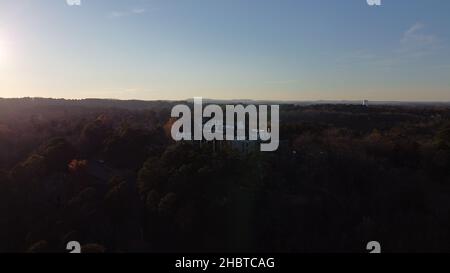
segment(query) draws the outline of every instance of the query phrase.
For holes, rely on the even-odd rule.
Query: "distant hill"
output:
[[[57,108],[64,107],[65,109],[94,108],[118,108],[132,110],[158,110],[170,108],[174,105],[181,103],[192,103],[194,99],[178,100],[180,101],[158,100],[149,101],[141,100],[128,100],[106,99],[63,99],[41,98],[0,98],[0,112],[10,109],[17,111],[17,108],[23,108],[25,109],[45,107]],[[363,101],[349,100],[319,100],[315,101],[261,100],[239,99],[228,100],[203,98],[203,103],[226,104],[287,104],[304,106],[333,104],[340,105],[361,105]],[[450,102],[419,102],[397,101],[369,101],[369,105],[412,106],[450,106]]]

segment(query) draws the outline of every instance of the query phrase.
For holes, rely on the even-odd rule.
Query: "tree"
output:
[[[110,133],[111,132],[111,128],[109,124],[105,124],[101,119],[97,119],[97,120],[87,123],[82,130],[81,135],[81,142],[83,146],[83,150],[88,154],[94,154],[97,152],[101,151],[102,147],[103,147],[103,143]]]
[[[441,128],[438,133],[435,140],[437,145],[439,149],[446,150],[450,150],[450,123]]]

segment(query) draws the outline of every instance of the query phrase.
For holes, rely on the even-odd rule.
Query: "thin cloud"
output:
[[[134,14],[141,14],[146,12],[146,9],[142,8],[135,8],[137,9],[133,9],[130,11]]]
[[[405,44],[411,43],[418,44],[431,45],[435,43],[437,38],[433,35],[425,33],[425,26],[423,23],[419,22],[412,26],[403,34],[402,43],[407,43]]]
[[[403,65],[412,60],[419,60],[435,53],[442,48],[440,41],[436,35],[430,33],[427,28],[426,25],[421,22],[417,22],[403,32],[399,38],[398,46],[390,51],[384,53],[366,49],[364,50],[352,52],[348,55],[338,60],[338,63],[345,66],[358,64],[375,67],[383,67],[389,69],[399,65]]]
[[[400,51],[408,54],[412,56],[418,57],[429,54],[433,52],[439,47],[439,42],[436,36],[427,32],[426,26],[422,22],[417,22],[407,30],[404,33],[401,39],[401,47]]]
[[[134,9],[123,11],[112,11],[109,15],[110,18],[118,18],[130,16],[134,15],[138,15],[146,13],[148,11],[144,8],[134,8]]]

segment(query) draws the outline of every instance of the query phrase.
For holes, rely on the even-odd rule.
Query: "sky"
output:
[[[365,0],[114,0],[81,0],[81,5],[69,5],[66,0],[0,0],[0,97],[106,98],[154,100],[159,99],[183,99],[197,97],[224,99],[323,100],[359,100],[450,101],[450,0],[381,0],[381,6],[369,6]]]

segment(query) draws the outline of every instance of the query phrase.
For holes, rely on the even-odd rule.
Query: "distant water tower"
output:
[[[362,102],[362,106],[367,107],[369,106],[369,101],[367,100],[363,100]]]

